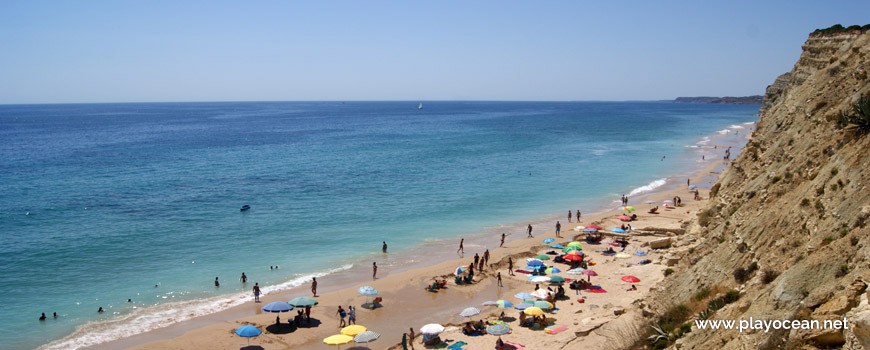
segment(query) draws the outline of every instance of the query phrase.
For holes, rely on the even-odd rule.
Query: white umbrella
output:
[[[532,283],[543,283],[550,282],[550,277],[542,276],[538,276],[533,278],[530,280]]]
[[[444,327],[438,324],[428,324],[421,327],[420,330],[422,334],[433,335],[437,335],[443,332],[444,331]]]
[[[476,315],[480,313],[480,310],[476,308],[472,307],[471,307],[464,309],[460,314],[460,316],[466,317],[470,317]]]
[[[366,331],[361,333],[360,333],[354,337],[354,341],[358,343],[366,343],[371,342],[379,338],[380,334],[377,333],[372,331]]]
[[[550,291],[545,289],[539,289],[532,293],[531,294],[537,298],[542,299],[546,299],[549,295],[554,294]]]

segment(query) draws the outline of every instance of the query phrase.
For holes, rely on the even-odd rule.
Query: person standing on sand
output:
[[[505,233],[502,233],[501,238],[500,246],[498,247],[503,247],[505,241],[506,235]]]
[[[498,287],[503,287],[502,280],[502,278],[500,272],[498,272],[497,275],[497,279]]]
[[[555,227],[556,237],[561,237],[560,235],[561,225],[559,221],[558,220]]]
[[[338,309],[336,315],[340,316],[340,323],[339,328],[342,328],[346,326],[346,323],[345,318],[347,315],[346,311],[340,306],[338,306]]]
[[[475,253],[473,262],[472,267],[474,267],[478,265],[480,258],[478,254],[476,253]]]
[[[488,249],[487,248],[483,256],[484,264],[488,264],[488,259],[489,261],[490,254]]]
[[[348,325],[354,324],[355,325],[356,324],[356,320],[355,307],[351,305],[351,306],[348,307]]]
[[[464,238],[461,238],[461,239],[457,253],[465,254],[464,253]]]
[[[410,328],[410,332],[408,334],[408,342],[411,346],[411,349],[414,350],[414,344],[413,344],[415,336],[416,335],[414,329],[412,328]]]
[[[573,214],[572,210],[569,210],[568,213],[568,218],[570,224],[572,221]]]
[[[255,285],[253,288],[253,293],[255,297],[255,303],[260,302],[260,296],[261,292],[258,283],[255,283]]]
[[[513,270],[513,262],[511,257],[508,257],[508,269],[509,275],[513,276],[514,275]]]
[[[311,307],[312,306],[306,306],[305,309],[305,314],[306,322],[308,322],[310,321]]]
[[[528,237],[530,238],[534,238],[533,237],[532,233],[533,229],[530,223],[527,228]]]
[[[311,290],[313,294],[314,297],[317,297],[317,284],[316,277],[313,277],[312,279]]]
[[[578,211],[577,209],[576,214],[577,223],[580,223],[581,213],[579,209]]]
[[[376,262],[373,262],[373,280],[376,280],[377,268]]]
[[[382,249],[383,253],[387,253],[387,245],[384,240],[383,243]]]

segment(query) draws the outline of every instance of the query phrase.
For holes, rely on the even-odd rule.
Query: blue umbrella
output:
[[[598,230],[594,228],[586,228],[582,231],[585,233],[594,233],[598,232]]]
[[[647,254],[646,252],[639,250],[638,250],[634,252],[635,255],[640,256],[646,256]]]
[[[527,263],[527,266],[544,266],[544,264],[542,261],[538,260],[532,260]]]
[[[358,289],[358,292],[362,295],[369,296],[373,296],[378,295],[379,291],[374,288],[370,286],[363,286]]]
[[[246,326],[239,327],[235,332],[236,335],[243,337],[248,338],[248,344],[249,342],[249,338],[258,336],[262,333],[259,329],[253,326],[249,325],[244,325]]]
[[[555,241],[556,240],[552,238],[548,238],[543,240],[543,243],[547,244],[551,243]]]
[[[620,228],[614,228],[610,230],[613,232],[620,233],[625,233],[626,231]]]
[[[564,247],[562,245],[558,244],[553,244],[549,246],[550,248],[559,249],[563,249]]]
[[[523,302],[524,303],[520,303],[514,306],[515,309],[519,310],[523,310],[530,307],[534,307],[535,305],[531,303],[527,303]]]
[[[285,302],[277,301],[268,304],[262,307],[262,310],[269,312],[284,312],[288,311],[293,310],[294,307]]]
[[[696,188],[698,187],[696,185],[691,185],[687,187],[693,189]]]
[[[535,298],[532,294],[523,292],[524,293],[519,293],[514,296],[516,298],[523,300],[529,299],[533,299]]]

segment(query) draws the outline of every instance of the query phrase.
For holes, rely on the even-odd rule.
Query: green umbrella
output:
[[[550,260],[550,257],[546,255],[541,254],[543,255],[539,255],[535,257],[536,259],[545,260]]]
[[[570,246],[563,249],[562,248],[562,252],[567,254],[568,253],[572,251],[583,250],[578,246]]]
[[[565,279],[563,277],[559,276],[550,276],[550,282],[553,283],[564,283],[565,281]]]
[[[313,306],[318,304],[318,300],[308,297],[297,297],[292,299],[287,303],[295,307],[306,307]]]
[[[550,303],[546,301],[535,301],[534,306],[544,310],[552,309],[553,307],[554,306]]]

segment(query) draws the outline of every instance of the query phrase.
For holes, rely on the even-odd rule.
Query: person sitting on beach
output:
[[[652,214],[657,214],[657,212],[659,208],[658,206],[655,207],[649,210],[649,213]]]
[[[638,216],[636,214],[632,214],[631,216],[631,220],[634,221],[636,221]]]
[[[475,330],[473,326],[472,325],[471,321],[469,321],[465,323],[465,324],[462,331],[464,335],[471,335],[475,333]]]
[[[474,329],[479,332],[481,332],[481,333],[485,331],[486,327],[485,323],[481,320],[479,320],[475,323],[474,324]]]
[[[526,316],[524,312],[522,311],[520,311],[519,318],[519,323],[521,327],[524,326],[524,325],[526,321]]]
[[[609,247],[603,252],[606,254],[615,254],[615,249],[614,251],[613,247]]]
[[[439,289],[443,289],[446,288],[447,282],[447,280],[442,280],[438,282],[438,287]]]
[[[628,291],[636,291],[637,289],[637,288],[633,283],[631,287],[626,290]]]
[[[423,288],[430,292],[437,292],[438,286],[438,282],[436,281],[432,283],[432,285]]]

